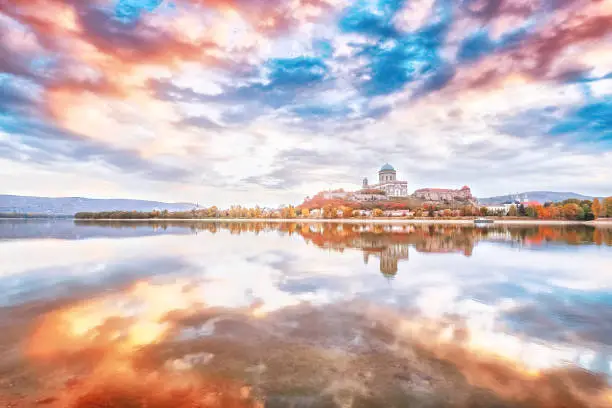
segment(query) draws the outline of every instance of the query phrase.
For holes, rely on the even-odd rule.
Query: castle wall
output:
[[[470,188],[464,188],[459,190],[445,189],[422,189],[414,191],[414,197],[429,201],[451,201],[455,200],[464,201],[468,201],[473,199]]]

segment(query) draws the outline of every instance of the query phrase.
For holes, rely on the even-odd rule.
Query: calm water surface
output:
[[[149,407],[612,407],[612,229],[580,226],[475,227],[452,225],[378,225],[230,223],[151,223],[47,221],[0,221],[0,407]]]

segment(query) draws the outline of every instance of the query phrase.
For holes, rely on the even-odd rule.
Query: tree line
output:
[[[546,203],[543,205],[535,205],[525,206],[522,204],[510,206],[507,216],[514,217],[527,217],[539,219],[559,219],[588,221],[600,218],[612,218],[612,196],[601,200],[597,198],[593,200],[588,200],[568,199],[561,202],[553,203]]]
[[[324,218],[328,219],[349,218],[385,217],[392,216],[410,218],[451,218],[485,216],[523,217],[538,219],[558,219],[587,221],[599,218],[612,218],[612,196],[604,199],[584,200],[570,199],[556,203],[547,203],[543,205],[528,205],[520,204],[511,206],[506,214],[489,213],[486,207],[478,207],[471,205],[464,205],[458,206],[439,203],[425,203],[415,208],[405,209],[398,206],[390,205],[381,208],[372,206],[361,208],[340,203],[331,203],[325,204],[320,208],[313,209],[306,207],[285,206],[279,209],[268,209],[260,207],[253,207],[233,206],[227,209],[220,209],[215,206],[184,211],[173,212],[162,210],[148,212],[128,211],[82,212],[76,214],[74,218],[81,219],[205,219],[218,218],[273,219]]]

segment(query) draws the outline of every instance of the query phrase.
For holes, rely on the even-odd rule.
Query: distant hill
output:
[[[142,200],[120,199],[96,199],[76,197],[56,198],[7,195],[0,195],[0,213],[28,213],[58,215],[73,215],[78,212],[94,212],[119,210],[128,211],[150,211],[154,210],[183,211],[190,210],[197,207],[194,203],[168,203]]]
[[[520,196],[526,196],[529,201],[536,201],[541,203],[550,202],[557,202],[569,199],[590,200],[594,197],[571,192],[562,192],[540,191],[530,191],[517,194]],[[479,202],[484,205],[498,204],[512,199],[514,195],[502,195],[504,196],[499,196],[483,198],[478,198]]]

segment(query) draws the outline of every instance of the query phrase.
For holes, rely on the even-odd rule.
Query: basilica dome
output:
[[[381,172],[384,171],[395,171],[395,169],[389,164],[387,163],[383,165],[380,170]]]

